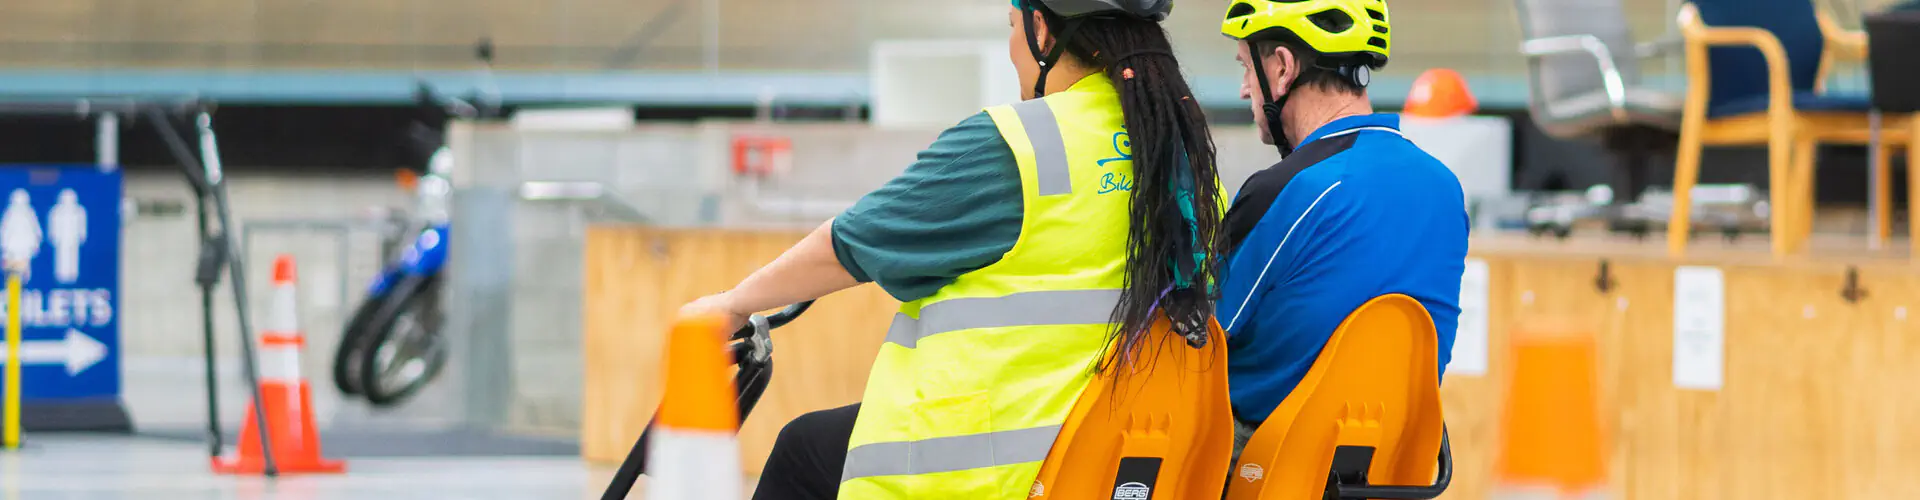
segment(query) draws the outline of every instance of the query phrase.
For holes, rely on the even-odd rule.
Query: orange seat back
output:
[[[1403,294],[1379,296],[1354,311],[1335,331],[1302,381],[1252,436],[1235,466],[1227,497],[1231,500],[1317,500],[1325,498],[1331,483],[1432,487],[1443,441],[1444,427],[1438,391],[1437,336],[1430,316],[1419,302]],[[1397,498],[1432,498],[1404,492]]]
[[[1032,486],[1031,499],[1060,499],[1179,500],[1220,498],[1231,456],[1233,426],[1227,384],[1225,336],[1217,323],[1209,323],[1209,341],[1197,350],[1172,331],[1163,316],[1136,354],[1143,366],[1131,368],[1119,363],[1094,378],[1079,398]]]

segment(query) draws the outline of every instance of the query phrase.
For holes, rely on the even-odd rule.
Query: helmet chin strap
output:
[[[1244,42],[1247,46],[1259,86],[1261,103],[1267,130],[1279,152],[1283,157],[1291,155],[1294,149],[1292,142],[1286,135],[1282,116],[1285,103],[1293,94],[1291,84],[1288,92],[1273,100],[1271,89],[1264,66],[1264,55],[1259,52],[1254,41],[1248,40]],[[1295,83],[1300,80],[1296,76]]]
[[[1039,43],[1033,18],[1034,8],[1031,2],[1022,2],[1026,42],[1039,67],[1039,72],[1034,85],[1033,98],[1045,97],[1046,78],[1065,51],[1065,43],[1082,23],[1067,20],[1059,31],[1050,50],[1043,52]]]

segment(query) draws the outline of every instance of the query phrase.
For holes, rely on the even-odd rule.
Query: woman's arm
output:
[[[748,315],[820,297],[858,285],[859,281],[848,272],[837,259],[832,242],[833,220],[829,220],[810,233],[794,246],[728,291],[697,300],[682,308],[681,315],[718,314],[726,319],[725,332],[731,333],[743,325]]]
[[[729,292],[731,311],[747,314],[774,309],[795,303],[819,298],[860,284],[842,265],[836,257],[832,242],[832,220],[828,220],[775,260],[754,273]]]
[[[682,314],[715,314],[728,318],[735,330],[750,314],[820,297],[871,280],[897,300],[911,301],[930,296],[959,276],[998,261],[1018,241],[1023,215],[1020,175],[1015,157],[989,114],[981,112],[944,132],[903,173],[862,198],[851,207],[729,291],[697,300],[682,309]]]

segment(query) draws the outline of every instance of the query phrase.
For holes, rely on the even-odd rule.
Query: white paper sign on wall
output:
[[[1468,259],[1465,263],[1465,270],[1462,277],[1459,304],[1461,309],[1451,359],[1446,370],[1448,374],[1477,376],[1484,375],[1488,369],[1489,348],[1490,292],[1490,275],[1488,263],[1481,259]]]
[[[1681,389],[1718,390],[1724,383],[1725,323],[1725,285],[1722,270],[1713,267],[1683,266],[1676,269],[1675,282],[1673,368],[1674,384]]]

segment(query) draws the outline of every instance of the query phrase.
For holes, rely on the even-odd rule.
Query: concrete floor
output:
[[[203,446],[196,443],[137,437],[69,435],[29,436],[26,448],[13,452],[0,452],[0,500],[214,499],[261,499],[316,500],[376,498],[387,499],[596,499],[612,474],[611,467],[591,467],[574,457],[454,458],[366,458],[349,460],[346,475],[286,476],[272,481],[256,476],[224,476],[211,473]]]

